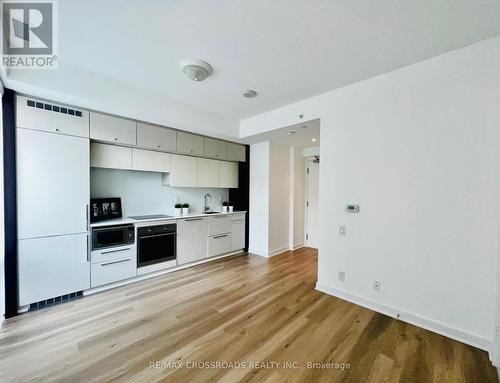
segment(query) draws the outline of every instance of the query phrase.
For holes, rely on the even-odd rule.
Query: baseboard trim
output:
[[[431,319],[427,318],[390,306],[348,292],[319,282],[316,282],[316,290],[350,302],[403,321],[447,337],[489,352],[491,355],[491,350],[492,340],[464,331]]]
[[[289,250],[295,251],[297,250],[305,247],[305,244],[301,243],[303,244],[296,244]]]
[[[272,250],[268,253],[268,257],[272,257],[283,253],[289,251],[291,251],[290,250],[289,246],[285,246],[280,248]]]

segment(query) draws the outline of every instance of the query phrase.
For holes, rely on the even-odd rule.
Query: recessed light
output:
[[[248,89],[250,90],[245,90],[243,94],[243,97],[248,98],[253,98],[257,96],[257,92],[254,90]]]
[[[312,138],[312,142],[316,142],[316,138]]]
[[[295,134],[295,131],[291,131],[287,132],[288,135],[292,135]]]

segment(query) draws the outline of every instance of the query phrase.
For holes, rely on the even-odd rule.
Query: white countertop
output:
[[[162,221],[183,219],[187,218],[202,217],[206,217],[226,215],[230,215],[242,213],[246,213],[246,211],[233,211],[232,213],[228,213],[218,212],[214,214],[205,214],[201,212],[195,212],[184,215],[165,218],[144,219],[138,220],[127,217],[106,220],[90,224],[91,228],[97,227],[112,226],[116,225],[131,224],[143,222],[149,222]]]

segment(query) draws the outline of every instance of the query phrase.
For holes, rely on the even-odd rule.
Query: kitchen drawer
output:
[[[91,288],[130,278],[136,276],[136,256],[131,258],[122,258],[105,262],[94,264],[91,265]]]
[[[223,215],[219,216],[215,216],[209,217],[209,236],[223,234],[231,232],[231,217],[227,215]]]
[[[132,247],[131,245],[126,246],[107,248],[96,250],[91,252],[91,264],[97,263],[101,263],[110,261],[118,259],[131,258],[136,256],[136,246],[135,243]]]
[[[208,238],[208,256],[210,257],[220,255],[227,253],[231,250],[231,237],[230,233],[220,234],[221,235],[212,236]]]

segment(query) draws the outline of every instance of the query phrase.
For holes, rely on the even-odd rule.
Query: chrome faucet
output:
[[[211,204],[211,197],[209,193],[207,193],[206,195],[205,193],[204,200],[204,211],[206,211],[210,210],[210,208],[208,204],[207,203],[207,196]]]

